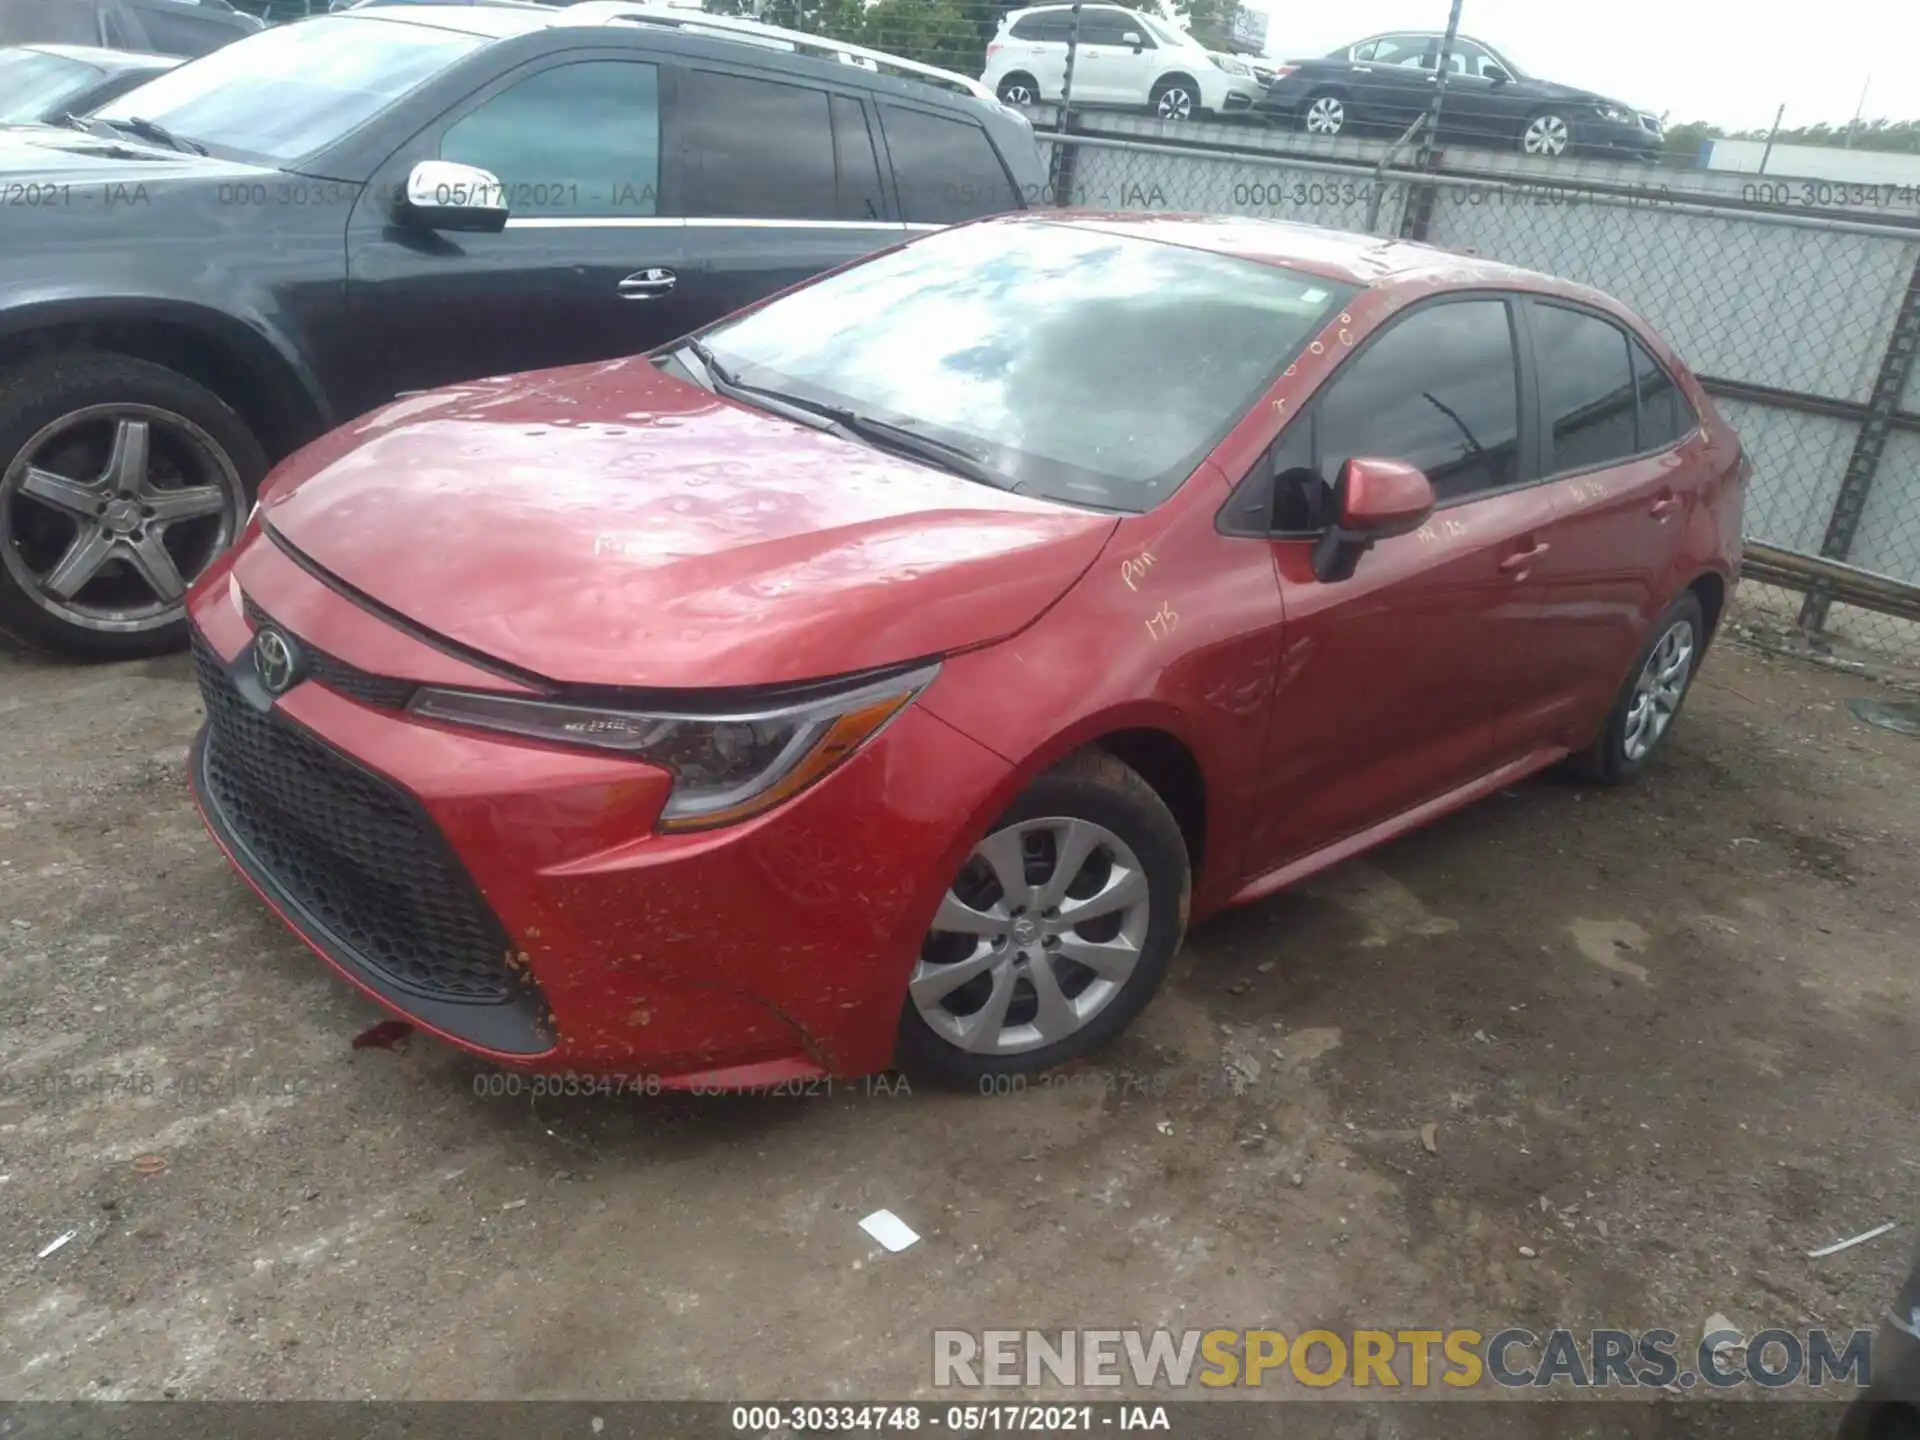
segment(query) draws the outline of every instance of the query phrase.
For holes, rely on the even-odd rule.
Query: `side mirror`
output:
[[[464,232],[495,233],[503,230],[510,215],[501,182],[490,171],[454,162],[430,160],[417,163],[409,173],[405,194],[395,203],[396,218],[433,230]]]
[[[1422,471],[1401,461],[1357,457],[1346,461],[1335,485],[1333,499],[1336,518],[1315,544],[1312,561],[1316,578],[1327,583],[1350,578],[1361,555],[1380,539],[1411,533],[1424,525],[1434,509],[1435,499],[1430,481]]]
[[[1122,37],[1122,43],[1133,48],[1137,54],[1144,49],[1144,43],[1140,34],[1134,31],[1126,31]]]
[[[1483,67],[1481,74],[1494,85],[1502,85],[1510,82],[1512,78],[1509,72],[1499,66],[1490,64]]]

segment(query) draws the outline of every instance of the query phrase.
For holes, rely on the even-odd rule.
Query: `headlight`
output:
[[[1635,114],[1621,106],[1609,103],[1601,103],[1595,107],[1600,117],[1612,123],[1630,125],[1637,125],[1638,121]]]
[[[784,706],[708,714],[647,712],[532,700],[485,693],[429,688],[418,690],[408,709],[425,718],[630,756],[670,771],[675,781],[659,822],[662,830],[695,830],[735,822],[775,806],[823,778],[871,739],[933,681],[940,667],[933,665],[903,675]]]
[[[1209,57],[1214,66],[1229,75],[1241,77],[1249,77],[1252,73],[1249,67],[1243,62],[1235,58],[1209,55]]]

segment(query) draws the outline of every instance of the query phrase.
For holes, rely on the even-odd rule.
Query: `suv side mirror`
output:
[[[396,218],[433,230],[463,232],[496,233],[503,230],[510,215],[501,182],[488,170],[444,160],[430,160],[417,163],[409,173],[405,194],[395,202]]]
[[[1502,85],[1511,81],[1512,77],[1508,71],[1498,65],[1488,64],[1483,67],[1481,72],[1482,76],[1494,85]]]
[[[1132,47],[1136,53],[1140,53],[1145,46],[1141,35],[1137,32],[1129,30],[1124,33],[1121,38],[1123,44]]]
[[[1356,457],[1345,462],[1334,488],[1333,503],[1336,517],[1316,543],[1311,560],[1316,577],[1324,583],[1350,578],[1359,559],[1378,540],[1414,532],[1427,522],[1436,500],[1428,477],[1420,470],[1401,461]]]

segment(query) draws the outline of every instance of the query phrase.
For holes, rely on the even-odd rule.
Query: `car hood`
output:
[[[182,153],[128,136],[101,136],[61,126],[16,124],[0,126],[0,174],[17,181],[108,187],[125,184],[202,179],[215,182],[278,172],[239,162]],[[10,221],[33,208],[10,212]]]
[[[1531,97],[1590,105],[1616,105],[1632,114],[1638,115],[1638,108],[1616,99],[1579,88],[1553,82],[1529,78],[1512,83]]]
[[[636,358],[475,383],[403,399],[297,453],[269,478],[261,516],[272,534],[333,577],[429,632],[542,678],[585,685],[680,688],[768,685],[861,671],[991,642],[1026,627],[1086,571],[1118,523],[1116,517],[1013,495],[717,398]]]

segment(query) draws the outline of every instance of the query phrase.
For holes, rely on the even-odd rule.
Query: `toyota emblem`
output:
[[[256,674],[269,694],[278,696],[290,689],[298,677],[298,657],[289,639],[277,630],[265,627],[256,634],[253,644],[253,660]]]

